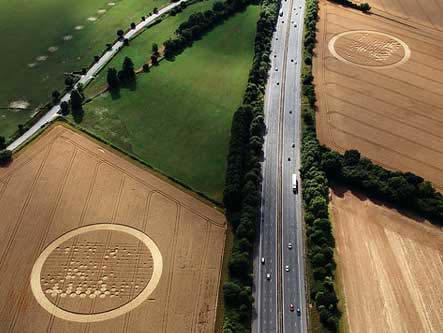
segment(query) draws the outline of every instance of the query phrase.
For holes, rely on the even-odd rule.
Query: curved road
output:
[[[292,190],[292,173],[299,174],[300,162],[301,128],[301,78],[302,45],[304,10],[305,5],[303,0],[284,0],[282,4],[283,15],[279,16],[272,44],[272,65],[268,81],[265,100],[265,115],[267,130],[265,140],[263,174],[262,214],[259,229],[259,241],[254,262],[255,266],[254,275],[255,315],[253,322],[253,331],[257,333],[278,332],[307,332],[307,325],[305,293],[305,282],[302,205],[300,194],[294,194]],[[291,312],[289,308],[290,303],[294,305],[295,311]],[[289,272],[285,271],[285,265],[289,265]],[[293,245],[292,249],[287,248],[289,243]],[[296,308],[300,308],[300,315],[297,314]],[[270,273],[270,281],[265,277]],[[264,258],[265,263],[260,262]]]
[[[80,80],[76,83],[75,88],[81,83],[84,87],[91,82],[94,78],[105,66],[120,50],[123,46],[123,41],[118,41],[113,44],[112,49],[111,49],[104,53],[100,59],[88,70],[86,74],[81,76]],[[57,117],[60,110],[60,104],[52,107],[41,119],[7,147],[7,149],[12,151],[16,149],[35,134],[38,130],[55,119]],[[143,21],[136,25],[135,29],[129,30],[123,37],[127,39],[132,39],[141,31],[150,24],[154,22],[159,17],[187,0],[183,0],[178,2],[172,3],[160,9],[157,14],[154,14],[148,17]],[[68,91],[61,99],[61,102],[70,100],[71,95]]]

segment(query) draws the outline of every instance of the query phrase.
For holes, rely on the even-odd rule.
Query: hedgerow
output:
[[[302,180],[304,211],[308,249],[307,254],[310,265],[309,275],[311,273],[310,297],[314,303],[319,314],[321,324],[328,330],[332,332],[338,331],[339,321],[341,314],[338,308],[338,300],[334,286],[335,267],[334,254],[335,243],[328,211],[328,200],[329,189],[327,176],[322,167],[322,149],[316,137],[315,122],[315,108],[316,98],[312,70],[312,60],[316,39],[316,23],[318,19],[318,0],[308,0],[306,10],[304,44],[304,57],[305,69],[302,79],[302,94],[307,103],[303,110],[303,127],[301,157],[302,166],[300,172]]]
[[[250,332],[253,297],[252,296],[252,276],[253,264],[252,259],[253,245],[256,239],[257,222],[259,217],[261,197],[261,170],[260,157],[262,152],[264,129],[264,93],[270,67],[271,42],[279,10],[280,2],[276,0],[264,0],[257,26],[253,63],[243,101],[243,105],[235,112],[232,123],[223,202],[226,209],[226,213],[234,234],[232,255],[229,261],[229,280],[223,285],[225,306],[225,314],[223,330],[226,333],[236,332],[234,333]]]

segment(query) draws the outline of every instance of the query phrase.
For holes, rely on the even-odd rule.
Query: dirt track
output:
[[[443,32],[425,28],[411,20],[406,26],[385,12],[385,18],[378,15],[365,15],[359,11],[321,2],[320,19],[318,26],[318,44],[314,61],[315,81],[318,99],[317,130],[321,142],[340,152],[354,148],[360,150],[364,156],[385,167],[396,170],[411,171],[433,182],[436,187],[443,190]],[[350,31],[354,31],[337,39],[334,46],[342,60],[332,55],[330,42],[333,38]],[[410,52],[408,59],[403,59],[406,52],[401,43],[406,45]],[[443,11],[439,11],[440,17],[443,17]]]
[[[332,195],[332,213],[337,254],[338,272],[344,290],[349,330],[352,333],[366,332],[371,333],[387,332],[391,333],[418,332],[443,332],[443,285],[440,280],[443,275],[443,231],[433,226],[415,221],[383,206],[378,205],[364,197],[358,197],[349,192]]]
[[[0,169],[0,332],[7,332],[213,332],[214,326],[226,227],[224,216],[211,207],[84,137],[61,126],[56,126],[24,150],[9,167]]]

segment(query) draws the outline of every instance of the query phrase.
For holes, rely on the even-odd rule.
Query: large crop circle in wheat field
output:
[[[363,30],[357,30],[344,32],[334,36],[328,43],[328,48],[334,57],[343,62],[361,67],[370,68],[389,68],[397,66],[404,63],[409,59],[411,52],[407,44],[398,38],[382,32]]]
[[[146,300],[156,287],[159,282],[162,271],[162,256],[156,244],[144,233],[128,226],[112,224],[95,224],[75,229],[63,235],[50,244],[40,255],[34,265],[31,276],[31,288],[36,299],[41,306],[55,316],[62,319],[80,322],[92,322],[110,319],[128,312],[132,310]]]

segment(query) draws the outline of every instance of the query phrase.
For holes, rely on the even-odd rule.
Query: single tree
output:
[[[159,50],[158,45],[155,43],[153,43],[152,46],[152,53],[157,55],[158,57]]]
[[[81,110],[82,110],[82,106],[83,98],[82,94],[76,89],[74,89],[71,94],[71,105],[73,113],[76,111]]]
[[[72,77],[70,76],[65,79],[65,84],[66,86],[69,90],[72,89],[73,85],[74,85],[74,81]]]
[[[154,14],[157,14],[158,13],[158,9],[156,6],[153,10]]]
[[[69,103],[65,101],[63,101],[60,105],[61,113],[64,117],[65,116],[69,114]]]
[[[124,35],[124,31],[121,29],[120,28],[117,32],[117,35],[119,39],[123,37]]]
[[[136,28],[136,25],[133,21],[130,25],[130,27],[132,30]]]
[[[6,148],[6,140],[4,136],[0,136],[0,150],[2,150]]]
[[[12,152],[9,150],[8,150],[5,149],[0,151],[0,165],[6,165],[12,161]]]
[[[131,59],[132,58],[126,57],[125,58],[122,66],[123,78],[126,81],[130,81],[135,79],[136,73],[135,75],[134,65]]]
[[[107,74],[107,82],[110,89],[116,89],[119,87],[120,83],[118,78],[117,71],[115,68],[109,68]]]
[[[59,91],[58,90],[54,90],[51,95],[52,96],[52,100],[54,104],[58,103],[59,100],[61,95]]]
[[[360,9],[364,12],[366,13],[366,12],[370,11],[371,7],[368,3],[363,3],[360,5]]]

